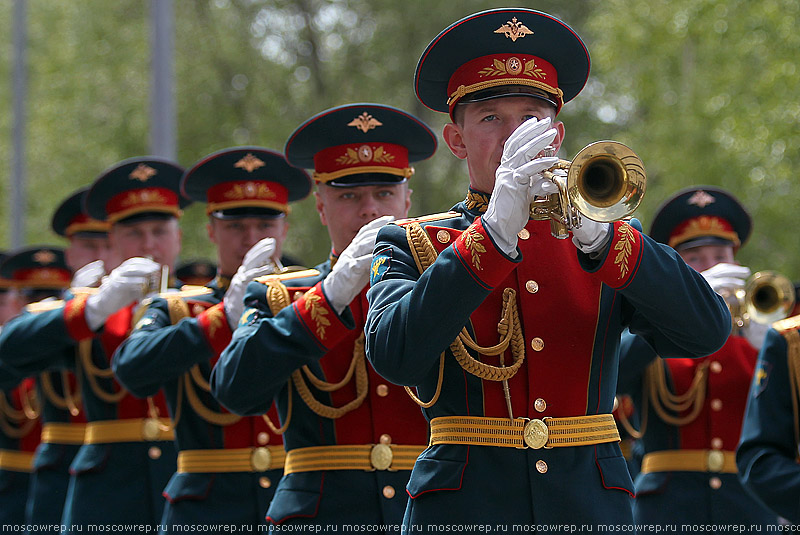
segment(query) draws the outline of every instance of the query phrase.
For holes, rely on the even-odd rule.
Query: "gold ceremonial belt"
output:
[[[646,453],[642,460],[641,473],[680,471],[703,472],[736,473],[737,469],[735,459],[735,452],[719,450],[668,450]]]
[[[29,473],[33,471],[34,457],[34,452],[27,452],[8,450],[0,450],[0,469],[4,470]]]
[[[439,417],[431,420],[431,431],[430,444],[455,444],[539,449],[543,448],[582,446],[619,441],[620,437],[613,416],[609,414],[556,418],[546,417],[542,419],[473,417],[463,416]]]
[[[384,444],[374,445],[340,445],[300,448],[289,451],[286,455],[285,474],[297,472],[303,472],[329,470],[361,470],[365,471],[382,470],[396,471],[401,470],[411,470],[417,458],[427,446]]]
[[[84,443],[86,424],[82,423],[47,423],[42,426],[41,441],[43,443],[79,445]]]
[[[89,422],[86,426],[85,444],[94,444],[128,442],[166,441],[174,441],[174,434],[170,425],[170,420],[163,418],[134,418],[132,419],[114,420]]]
[[[282,446],[268,446],[266,447],[257,447],[230,449],[187,450],[178,452],[177,463],[177,473],[217,473],[240,472],[262,472],[268,470],[283,468],[286,456]]]

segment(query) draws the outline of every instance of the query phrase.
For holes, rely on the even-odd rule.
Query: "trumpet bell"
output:
[[[769,324],[787,317],[795,306],[795,291],[793,283],[786,277],[771,271],[760,271],[750,277],[745,287],[746,298],[745,303],[746,310],[751,320],[764,324]]]
[[[642,161],[630,148],[621,143],[613,141],[599,141],[588,145],[577,154],[569,167],[567,177],[567,190],[570,201],[582,215],[598,222],[612,222],[630,216],[640,204],[645,193],[646,183],[646,175]]]

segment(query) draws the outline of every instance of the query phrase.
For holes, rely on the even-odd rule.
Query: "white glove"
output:
[[[555,157],[538,157],[542,150],[552,143],[557,134],[557,130],[550,127],[550,118],[539,120],[532,118],[519,126],[506,140],[500,165],[496,171],[495,185],[486,211],[482,217],[483,223],[500,249],[509,256],[516,257],[517,233],[524,228],[528,221],[531,202],[536,195],[547,195],[558,191],[557,186],[551,181],[544,178],[540,173],[554,166],[559,159]]]
[[[267,237],[257,243],[246,253],[242,263],[233,277],[223,299],[225,312],[228,323],[232,330],[236,329],[244,308],[244,294],[248,283],[257,277],[267,275],[273,272],[276,266],[272,258],[276,248],[275,238]]]
[[[733,291],[744,288],[747,279],[750,275],[751,271],[748,267],[729,263],[720,263],[700,273],[715,292],[719,293],[722,291]]]
[[[760,350],[766,336],[767,332],[772,325],[768,323],[759,323],[750,319],[747,326],[740,328],[740,335],[746,337],[748,341],[755,349]]]
[[[324,292],[332,308],[339,314],[341,313],[368,283],[373,251],[377,234],[380,228],[394,220],[394,216],[383,216],[364,225],[340,255],[329,275],[324,279],[323,286]]]
[[[76,271],[73,276],[70,287],[75,288],[94,287],[98,285],[105,274],[104,262],[101,260],[97,260],[87,264]]]
[[[161,270],[161,266],[152,260],[145,258],[135,257],[127,260],[121,264],[108,275],[102,279],[98,292],[87,299],[85,310],[85,316],[88,326],[95,331],[103,325],[108,317],[120,309],[144,297],[151,282],[156,280]]]
[[[603,223],[592,220],[586,217],[581,217],[581,227],[572,229],[572,241],[575,246],[583,252],[587,254],[595,252],[605,246],[611,231],[612,225],[609,223]]]

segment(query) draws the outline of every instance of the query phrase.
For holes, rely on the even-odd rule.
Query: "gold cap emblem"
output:
[[[35,253],[32,257],[34,261],[41,265],[45,265],[53,263],[56,259],[56,255],[52,252],[48,250],[43,249]]]
[[[145,182],[157,174],[157,171],[153,168],[145,164],[141,163],[129,174],[129,178],[137,180],[141,182]]]
[[[706,206],[715,202],[715,198],[706,192],[702,190],[698,190],[688,199],[687,203],[691,205],[695,205],[703,209]]]
[[[250,153],[246,155],[234,164],[234,167],[243,169],[249,173],[252,173],[253,171],[266,165],[262,160],[254,156]]]
[[[347,126],[353,126],[365,133],[372,129],[373,129],[384,124],[382,123],[366,112],[364,112],[360,115],[347,124]]]
[[[494,33],[502,33],[508,38],[514,41],[527,35],[532,35],[533,33],[531,30],[515,17],[513,19],[494,31]]]

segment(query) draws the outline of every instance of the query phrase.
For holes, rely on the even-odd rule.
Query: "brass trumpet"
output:
[[[762,324],[769,324],[787,317],[791,312],[795,304],[795,291],[793,283],[785,276],[772,271],[759,271],[747,279],[744,289],[720,293],[725,300],[731,314],[733,325],[733,334],[738,334],[739,330],[749,325],[750,321]]]
[[[143,285],[143,294],[146,295],[153,293],[166,293],[169,288],[169,265],[163,264],[159,272],[149,277]],[[152,260],[152,256],[148,258]]]
[[[613,141],[598,141],[583,148],[572,161],[560,160],[555,166],[543,172],[543,176],[557,185],[559,192],[533,201],[530,206],[530,217],[537,220],[551,220],[551,235],[562,240],[570,235],[568,230],[581,227],[581,216],[600,222],[612,222],[630,216],[639,205],[645,193],[646,175],[642,160],[626,145]],[[566,177],[553,171],[559,170],[566,170]]]

